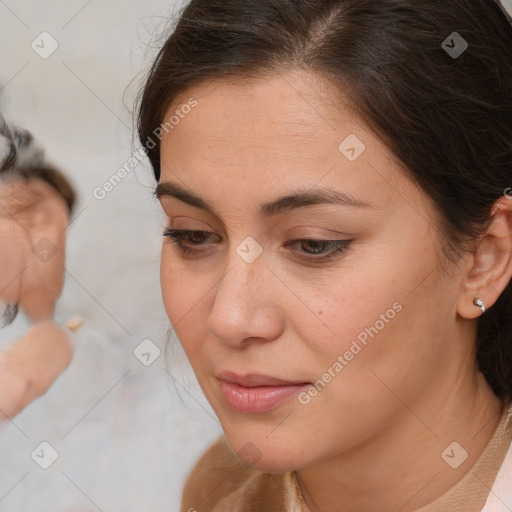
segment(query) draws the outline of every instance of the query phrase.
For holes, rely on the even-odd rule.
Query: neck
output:
[[[501,418],[504,404],[496,396],[481,373],[474,374],[473,365],[468,365],[464,376],[458,371],[412,408],[406,407],[391,425],[363,444],[351,450],[297,471],[297,476],[305,501],[312,512],[339,512],[341,502],[344,512],[364,512],[378,510],[382,512],[411,512],[429,504],[444,494],[468,473],[485,449],[493,435]],[[453,442],[459,443],[447,450]]]

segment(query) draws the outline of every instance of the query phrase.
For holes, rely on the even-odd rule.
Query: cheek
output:
[[[168,247],[165,242],[162,250],[160,270],[160,279],[163,302],[169,320],[179,340],[192,364],[196,358],[196,354],[201,351],[201,340],[206,339],[206,323],[208,292],[213,286],[214,280],[210,280],[209,275],[196,273],[186,269],[174,254],[174,248]]]
[[[427,382],[436,366],[443,358],[443,347],[453,321],[453,306],[455,285],[436,268],[436,255],[430,246],[414,259],[408,257],[404,247],[384,254],[380,251],[373,251],[381,256],[365,261],[365,265],[353,271],[346,264],[343,274],[335,275],[325,282],[317,283],[314,295],[308,305],[317,317],[316,324],[301,333],[308,346],[304,357],[312,362],[311,366],[318,379],[327,380],[335,373],[337,383],[331,389],[338,389],[343,400],[349,395],[356,396],[367,393],[369,399],[381,389],[386,394],[385,383],[407,393],[409,384],[418,381]],[[307,290],[302,289],[303,296],[307,296]]]
[[[172,325],[176,326],[182,323],[188,323],[188,318],[194,311],[200,303],[202,282],[202,279],[194,279],[193,273],[186,269],[175,255],[175,248],[171,246],[169,242],[164,241],[161,254],[160,273],[160,278],[163,301],[167,314]]]
[[[399,323],[403,308],[400,286],[396,286],[393,274],[378,261],[366,261],[362,271],[358,258],[354,258],[345,265],[306,284],[299,284],[301,280],[295,280],[294,295],[301,298],[303,304],[297,303],[287,311],[288,319],[294,319],[297,336],[301,338],[310,352],[308,359],[315,362],[315,370],[320,371],[322,367],[328,367],[347,352],[347,358],[351,361],[366,359],[370,352],[371,341],[383,339],[394,324]]]
[[[432,276],[419,286],[413,272],[408,277],[403,271],[403,281],[396,284],[392,293],[377,295],[381,299],[370,305],[363,304],[360,308],[346,307],[338,325],[343,334],[334,342],[323,348],[322,366],[318,376],[322,382],[331,381],[320,393],[328,403],[336,403],[341,411],[357,412],[369,425],[377,418],[389,417],[391,411],[400,409],[405,404],[413,404],[428,390],[435,386],[438,375],[443,374],[449,364],[445,348],[450,341],[452,320],[450,308],[440,303],[439,296],[449,283],[438,283],[439,288],[435,287],[436,275]],[[330,378],[329,371],[335,374],[336,378]]]
[[[363,303],[358,307],[345,307],[338,317],[336,328],[339,335],[321,339],[312,337],[315,342],[308,345],[308,352],[303,353],[303,359],[310,361],[314,385],[311,394],[301,395],[298,410],[302,415],[305,432],[321,424],[326,438],[335,439],[345,449],[376,432],[389,422],[394,415],[404,411],[404,403],[412,407],[425,391],[429,390],[443,361],[442,340],[438,337],[433,345],[431,338],[436,329],[443,330],[431,319],[425,317],[423,296],[429,290],[419,290],[407,298],[404,289],[398,288],[395,293],[381,296],[381,302]]]

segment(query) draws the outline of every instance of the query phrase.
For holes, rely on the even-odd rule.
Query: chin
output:
[[[298,469],[296,465],[291,464],[285,465],[280,461],[276,461],[262,461],[262,463],[257,464],[251,467],[254,469],[260,471],[264,473],[275,474],[280,474],[292,471]]]
[[[226,439],[232,450],[243,465],[265,473],[279,474],[292,471],[303,465],[303,461],[297,456],[303,450],[295,448],[284,440],[277,441],[275,444],[263,435],[253,435],[246,433],[239,435],[234,439],[225,431]],[[241,442],[241,439],[247,439],[247,442]]]
[[[294,460],[284,461],[286,460],[280,459],[264,457],[254,464],[250,465],[244,462],[244,460],[239,457],[239,460],[245,465],[253,469],[264,473],[275,474],[280,474],[284,473],[298,469],[298,461]],[[284,457],[287,454],[283,454]]]

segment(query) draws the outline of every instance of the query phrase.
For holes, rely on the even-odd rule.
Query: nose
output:
[[[279,306],[279,282],[267,266],[263,255],[250,264],[245,261],[233,250],[230,265],[214,291],[214,296],[210,309],[207,321],[208,332],[220,342],[233,347],[243,348],[249,344],[269,342],[275,340],[281,335],[284,324],[283,316]]]

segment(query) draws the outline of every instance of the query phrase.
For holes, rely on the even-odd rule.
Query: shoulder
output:
[[[229,446],[223,435],[214,444],[209,447],[196,464],[186,480],[182,494],[181,512],[239,512],[253,511],[282,512],[283,496],[282,475],[271,475],[253,469],[240,462]]]

